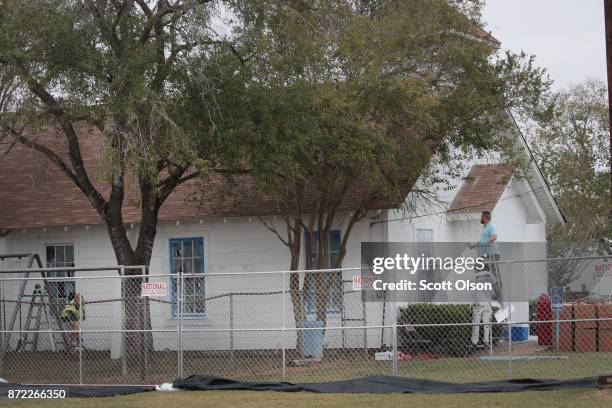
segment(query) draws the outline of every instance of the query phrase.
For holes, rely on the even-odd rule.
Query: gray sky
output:
[[[486,0],[483,17],[487,24],[486,29],[502,42],[502,49],[516,51],[524,50],[529,54],[536,54],[536,64],[546,69],[551,78],[555,81],[554,88],[566,87],[571,83],[577,83],[590,76],[606,81],[605,38],[603,0]]]

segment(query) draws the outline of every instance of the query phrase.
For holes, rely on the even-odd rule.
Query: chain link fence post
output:
[[[83,342],[82,333],[83,311],[83,281],[81,277],[77,278],[78,283],[78,287],[79,301],[78,299],[79,315],[78,337],[79,341],[78,343],[79,351],[79,384],[83,386]]]
[[[390,303],[393,310],[392,316],[393,320],[392,337],[393,335],[392,342],[392,350],[393,354],[392,359],[392,375],[397,377],[398,373],[398,358],[397,335],[397,303],[395,293],[390,294],[394,297]],[[393,277],[393,282],[397,282],[396,274],[396,270],[394,268]]]
[[[179,328],[178,333],[178,378],[183,378],[184,371],[183,348],[183,324],[184,302],[184,278],[183,274],[181,270],[178,271],[179,276],[178,289],[178,300],[177,309],[178,315],[178,324]]]
[[[119,283],[119,292],[121,307],[121,331],[120,335],[121,339],[120,343],[121,363],[122,376],[125,377],[127,376],[127,359],[126,334],[125,330],[126,326],[125,300],[123,292],[123,284],[125,273],[125,268],[123,265],[118,268],[120,268],[119,273],[120,275],[118,279]]]
[[[508,280],[509,280],[508,296],[509,300],[508,305],[509,309],[508,322],[508,345],[509,349],[508,362],[508,379],[512,381],[512,367],[513,360],[512,339],[512,305],[512,270],[509,270],[508,274],[509,276]]]
[[[286,305],[286,274],[284,271],[282,274],[282,376],[283,382],[286,378],[286,355],[285,334],[285,327]]]
[[[230,322],[229,320],[230,334],[230,361],[233,368],[234,364],[234,294],[230,292],[229,297],[229,316]]]

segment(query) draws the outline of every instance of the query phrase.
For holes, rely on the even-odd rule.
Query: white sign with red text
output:
[[[167,294],[167,286],[165,282],[142,282],[141,285],[141,297],[165,297]]]
[[[612,262],[601,261],[594,264],[594,277],[596,278],[600,278],[604,276],[604,275],[608,273],[612,273]]]
[[[357,291],[362,290],[371,290],[373,287],[373,283],[375,279],[375,276],[369,276],[365,275],[367,276],[354,276],[352,279],[352,284],[353,290]]]

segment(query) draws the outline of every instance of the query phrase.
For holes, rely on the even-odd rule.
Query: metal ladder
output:
[[[349,328],[355,326],[347,326],[346,323],[349,322],[361,322],[364,327],[363,336],[363,346],[364,350],[367,350],[367,329],[365,329],[366,323],[366,303],[362,301],[360,293],[356,294],[359,296],[360,302],[362,305],[362,312],[361,317],[347,317],[346,313],[348,304],[347,303],[347,296],[355,292],[352,288],[352,280],[342,280],[341,289],[342,287],[342,299],[341,322],[341,327],[344,329],[341,330],[342,338],[342,347],[345,348],[346,346],[346,330],[344,330],[345,326]]]
[[[25,325],[25,334],[19,341],[17,347],[17,351],[38,351],[38,342],[42,323],[46,324],[46,328],[50,331],[48,333],[51,346],[53,352],[65,348],[65,343],[61,333],[53,332],[62,330],[58,321],[52,317],[49,303],[51,299],[41,286],[40,284],[36,284],[29,303]],[[57,323],[55,328],[52,324],[53,320]]]
[[[8,326],[8,331],[4,339],[3,347],[0,347],[0,363],[3,361],[4,353],[9,350],[12,333],[18,320],[20,321],[20,304],[24,298],[26,288],[31,272],[40,272],[43,284],[41,291],[44,290],[45,294],[49,292],[47,288],[48,284],[46,271],[36,271],[35,265],[39,268],[43,268],[39,255],[35,253],[30,254],[0,255],[2,259],[18,258],[19,259],[24,258],[28,259],[27,268],[29,271],[24,274],[24,278],[19,286],[18,295],[17,294],[18,303],[13,309],[11,317]],[[50,314],[49,324],[50,326],[53,319],[60,331],[64,329],[60,320],[61,312],[61,308],[59,304],[55,303],[48,303],[45,311]],[[62,339],[63,345],[67,344],[67,337],[64,331],[59,333],[52,333],[56,336],[59,335]],[[19,338],[17,350],[21,349],[20,344],[24,341]],[[60,342],[51,341],[53,347]]]

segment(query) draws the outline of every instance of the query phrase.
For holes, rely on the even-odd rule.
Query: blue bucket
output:
[[[520,342],[521,341],[527,341],[529,334],[529,324],[519,324],[517,325],[513,325],[511,330],[512,334],[512,341]],[[502,337],[508,339],[508,333],[507,326],[502,329]]]
[[[324,343],[323,329],[324,325],[323,321],[301,321],[297,323],[299,328],[307,329],[309,330],[298,330],[298,343],[300,347],[300,352],[304,358],[322,358],[323,355]]]

